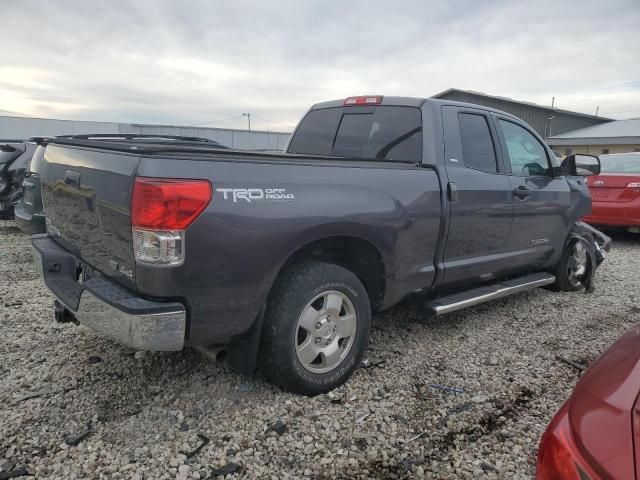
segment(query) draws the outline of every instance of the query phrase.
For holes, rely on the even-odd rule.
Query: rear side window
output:
[[[490,173],[498,173],[496,154],[490,131],[486,117],[481,115],[460,113],[459,119],[462,147],[463,159],[465,166],[475,169]]]
[[[412,107],[379,106],[377,107],[343,107],[317,110],[309,112],[299,127],[290,143],[288,151],[294,153],[340,156],[381,160],[421,162],[422,126],[420,109]]]

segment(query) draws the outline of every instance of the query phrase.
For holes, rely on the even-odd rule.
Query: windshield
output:
[[[640,173],[640,153],[636,154],[630,154],[602,155],[599,157],[601,162],[601,173]]]
[[[287,152],[317,155],[330,155],[378,160],[409,162],[421,162],[422,126],[420,109],[413,107],[391,106],[368,107],[342,107],[312,110],[305,117],[296,131]]]

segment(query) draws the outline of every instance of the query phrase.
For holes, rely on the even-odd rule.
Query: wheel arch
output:
[[[322,261],[339,265],[347,269],[357,276],[364,286],[369,296],[372,310],[378,310],[383,304],[386,288],[386,269],[382,255],[377,247],[371,242],[360,237],[352,235],[332,235],[310,241],[300,246],[289,255],[279,268],[270,290],[272,289],[279,276],[291,265],[307,260]]]
[[[257,358],[262,335],[265,310],[278,279],[288,267],[306,260],[323,261],[339,265],[354,273],[362,283],[368,294],[372,312],[380,309],[384,303],[385,295],[388,286],[386,280],[389,273],[380,249],[370,241],[356,235],[348,234],[336,234],[313,238],[297,246],[279,265],[269,277],[267,291],[252,326],[248,331],[229,342],[224,349],[227,354],[227,363],[234,369],[246,375],[252,375],[255,371]]]

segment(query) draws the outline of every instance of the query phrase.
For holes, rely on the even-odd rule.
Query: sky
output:
[[[617,118],[640,117],[640,0],[568,1],[385,0],[199,1],[134,0],[99,2],[79,0],[0,0],[0,115],[16,114],[50,118],[245,128],[247,120],[241,113],[250,113],[254,130],[290,131],[313,103],[360,94],[373,94],[427,97],[453,87],[550,105],[553,96],[557,107],[582,112]]]

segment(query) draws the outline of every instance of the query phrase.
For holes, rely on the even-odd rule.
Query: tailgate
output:
[[[138,155],[51,144],[46,149],[43,163],[41,168],[42,198],[49,233],[54,235],[57,241],[77,255],[89,267],[95,268],[108,275],[134,287],[135,273],[130,214],[131,192],[139,159]]]

